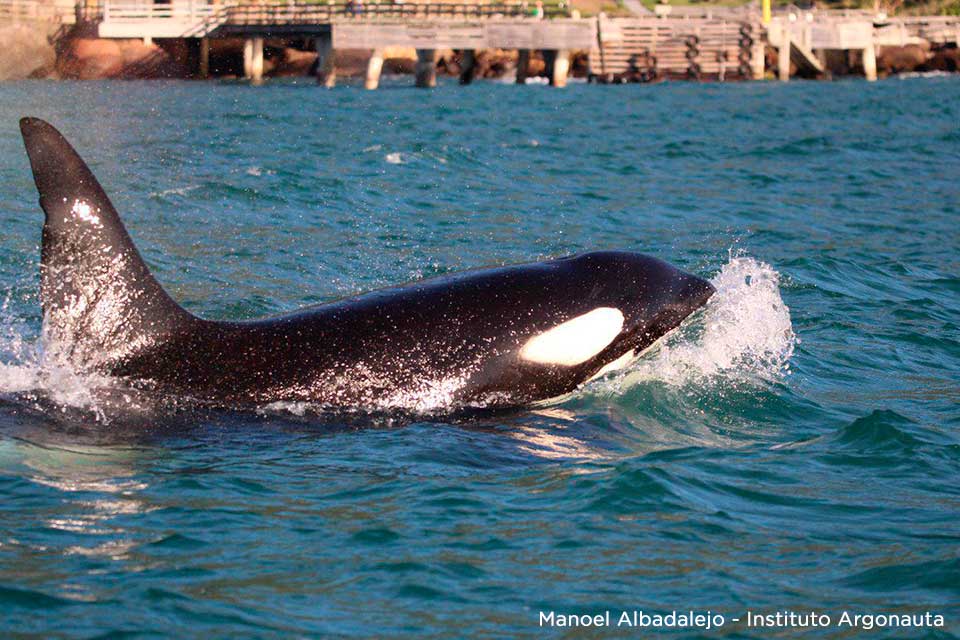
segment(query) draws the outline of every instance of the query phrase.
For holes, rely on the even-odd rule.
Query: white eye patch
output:
[[[520,357],[525,360],[542,364],[552,364],[570,366],[582,363],[597,355],[614,340],[623,327],[624,317],[619,309],[608,307],[599,307],[589,312],[562,323],[528,340],[520,352]]]

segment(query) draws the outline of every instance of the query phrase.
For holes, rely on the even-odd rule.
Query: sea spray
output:
[[[726,383],[757,385],[778,381],[789,374],[789,361],[798,340],[793,330],[789,311],[780,294],[780,275],[770,265],[749,256],[733,256],[711,280],[717,291],[704,308],[677,330],[668,335],[618,377],[606,383],[619,391],[646,381],[659,381],[675,387],[722,378]]]
[[[58,347],[46,336],[39,340],[31,340],[29,331],[24,320],[14,314],[10,308],[12,293],[8,291],[0,308],[0,395],[9,396],[21,395],[30,398],[46,398],[62,408],[68,407],[93,411],[97,419],[105,419],[95,400],[95,389],[110,385],[111,381],[103,376],[78,374],[66,361]]]
[[[27,333],[24,321],[13,313],[11,309],[12,291],[8,291],[0,305],[0,394],[14,394],[32,390],[38,388],[40,369],[35,345],[24,337]]]

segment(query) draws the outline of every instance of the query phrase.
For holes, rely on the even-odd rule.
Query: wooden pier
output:
[[[922,41],[960,48],[960,17],[907,17],[887,19],[864,12],[801,11],[795,8],[774,14],[768,22],[751,9],[669,7],[652,15],[626,18],[597,17],[583,18],[557,4],[493,4],[423,3],[395,0],[387,2],[278,0],[170,0],[164,3],[142,0],[104,0],[98,5],[77,5],[76,19],[94,26],[99,38],[177,39],[194,41],[199,52],[199,76],[208,73],[210,41],[222,38],[244,38],[243,73],[255,84],[263,81],[265,40],[285,38],[309,39],[316,46],[318,83],[328,87],[336,84],[334,53],[343,49],[370,51],[364,86],[372,89],[378,87],[386,48],[402,47],[416,50],[416,86],[435,86],[437,50],[459,50],[462,84],[472,81],[476,52],[485,49],[518,50],[517,82],[526,80],[532,52],[540,50],[552,86],[565,86],[574,51],[588,55],[590,77],[602,82],[642,81],[665,78],[704,80],[762,79],[771,71],[784,82],[795,72],[809,77],[825,73],[830,51],[855,57],[868,80],[877,78],[877,46],[901,46]],[[37,0],[0,0],[0,22],[5,8],[37,5]],[[771,49],[776,52],[776,68],[767,70],[764,57]]]

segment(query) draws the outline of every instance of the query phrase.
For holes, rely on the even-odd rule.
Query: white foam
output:
[[[25,338],[28,333],[24,322],[9,311],[9,294],[0,307],[0,394],[34,394],[43,396],[62,406],[93,410],[98,416],[102,417],[94,398],[95,388],[107,386],[110,381],[98,376],[83,376],[76,373],[54,349],[44,349],[40,346],[43,341],[31,341]]]
[[[10,294],[8,293],[0,307],[0,393],[14,394],[37,389],[40,370],[38,365],[35,346],[24,339],[26,329],[22,321],[10,312]]]
[[[636,361],[619,381],[619,385],[628,386],[645,381],[654,380],[677,386],[716,378],[748,384],[761,384],[778,381],[789,373],[789,362],[798,340],[793,330],[789,311],[780,294],[780,276],[770,265],[750,257],[738,256],[731,258],[711,281],[717,291],[703,310],[646,355]]]
[[[302,417],[312,410],[319,410],[323,408],[319,405],[312,403],[300,401],[276,401],[264,405],[257,409],[257,413],[263,415],[271,413],[288,413],[300,417]]]

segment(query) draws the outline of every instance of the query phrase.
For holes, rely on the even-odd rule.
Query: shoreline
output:
[[[145,44],[138,39],[67,38],[57,47],[40,42],[34,34],[16,33],[20,42],[26,41],[31,46],[12,46],[21,54],[7,61],[6,73],[0,74],[0,81],[29,79],[72,80],[134,79],[141,80],[246,80],[243,71],[243,40],[238,38],[219,40],[211,54],[210,70],[206,78],[199,77],[189,69],[190,52],[170,42]],[[928,45],[878,46],[877,60],[878,78],[908,73],[957,73],[960,69],[960,49]],[[263,78],[316,78],[318,54],[298,47],[301,43],[284,40],[270,40],[265,47]],[[579,82],[612,84],[629,83],[653,83],[669,80],[719,81],[716,77],[689,78],[679,74],[625,74],[604,79],[589,72],[588,51],[576,51],[572,57],[570,78]],[[484,48],[476,52],[474,78],[506,82],[517,72],[518,52]],[[382,74],[393,76],[415,76],[416,52],[411,48],[393,47],[384,50]],[[370,54],[367,50],[341,50],[336,52],[335,73],[338,78],[364,79]],[[435,68],[437,76],[456,78],[462,73],[462,51],[445,50],[438,52]],[[524,83],[549,82],[547,65],[541,52],[532,52]],[[862,63],[834,59],[827,79],[863,75]],[[777,51],[767,46],[764,58],[764,79],[773,79],[777,69]],[[744,77],[730,76],[721,81],[748,81]],[[0,26],[0,37],[6,35]]]
[[[240,5],[212,14],[209,9],[191,9],[185,14],[149,10],[147,14],[133,13],[123,5],[105,6],[99,15],[66,17],[0,22],[0,47],[10,53],[0,60],[0,80],[37,78],[75,80],[124,79],[247,79],[253,84],[280,77],[316,77],[317,83],[331,88],[338,78],[363,78],[367,89],[377,88],[381,74],[413,75],[417,87],[434,87],[437,76],[458,77],[461,85],[480,79],[514,80],[521,85],[533,78],[545,78],[554,87],[565,87],[568,78],[607,84],[660,82],[664,80],[727,81],[810,79],[858,76],[871,80],[901,73],[960,72],[960,17],[936,16],[888,18],[883,14],[790,10],[765,19],[748,13],[665,17],[652,16],[536,19],[498,16],[469,19],[463,15],[440,18],[417,14],[398,19],[374,14],[359,19],[338,14],[263,13],[258,5]],[[195,24],[186,36],[183,24]]]

